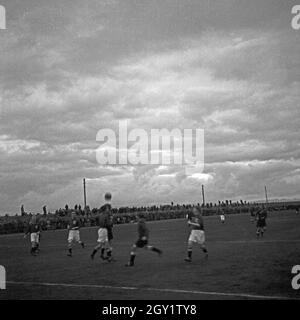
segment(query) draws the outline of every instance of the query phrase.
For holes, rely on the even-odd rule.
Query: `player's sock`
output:
[[[202,248],[202,249],[205,254],[205,258],[208,258],[208,250],[206,248]]]
[[[153,247],[150,249],[154,252],[158,253],[160,256],[162,253],[163,252],[159,249],[155,247]]]
[[[91,258],[94,259],[94,257],[98,250],[96,249],[94,249],[91,255]]]
[[[189,249],[188,248],[187,257],[185,260],[187,261],[191,261],[192,259],[192,251],[193,250]]]
[[[108,249],[107,252],[107,260],[110,262],[112,259],[112,249]]]
[[[104,260],[106,260],[105,255],[104,257],[105,249],[106,248],[101,248],[101,252],[100,257]]]
[[[69,248],[68,251],[68,256],[72,256],[72,248]]]
[[[134,252],[131,252],[130,256],[130,260],[128,265],[130,266],[134,266],[134,263],[136,255]]]

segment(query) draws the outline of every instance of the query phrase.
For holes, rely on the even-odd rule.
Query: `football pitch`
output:
[[[78,245],[74,246],[72,259],[67,256],[67,230],[49,231],[42,234],[40,254],[35,258],[29,254],[30,244],[29,239],[24,239],[22,234],[0,236],[0,264],[6,268],[6,290],[0,290],[0,299],[95,299],[99,300],[112,299],[120,300],[135,299],[178,299],[182,300],[205,299],[300,299],[300,290],[292,290],[291,281],[293,276],[291,272],[292,266],[300,264],[300,215],[296,215],[294,210],[270,213],[267,222],[267,231],[264,238],[256,239],[255,223],[251,223],[249,215],[228,215],[224,225],[217,216],[204,217],[209,257],[207,261],[199,247],[194,247],[192,264],[185,262],[186,250],[186,242],[189,232],[185,219],[148,222],[150,233],[150,243],[163,250],[163,254],[160,258],[154,253],[140,249],[136,258],[136,265],[132,267],[125,267],[131,248],[137,237],[136,224],[114,225],[113,254],[116,260],[110,263],[101,260],[98,253],[93,261],[89,257],[96,243],[97,235],[97,228],[85,228],[81,230],[81,237],[87,246],[83,249]]]

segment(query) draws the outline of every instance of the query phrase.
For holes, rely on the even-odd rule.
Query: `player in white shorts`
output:
[[[79,220],[76,216],[76,214],[72,214],[71,216],[71,220],[68,226],[69,233],[68,234],[68,256],[71,257],[72,257],[72,246],[74,242],[75,242],[79,243],[84,249],[84,243],[81,241],[80,236],[80,224]]]
[[[225,223],[225,215],[223,214],[221,214],[220,217],[221,222],[224,223]]]
[[[200,245],[202,249],[202,250],[205,254],[206,258],[208,258],[208,252],[205,246],[205,239],[204,224],[201,212],[198,208],[193,208],[192,212],[192,216],[190,217],[188,221],[188,225],[190,226],[191,230],[188,240],[187,256],[185,259],[186,262],[191,262],[192,260],[192,252],[193,244],[195,243]]]
[[[220,219],[222,224],[226,223],[225,222],[225,215],[223,210],[221,210],[220,215]]]
[[[110,224],[110,219],[109,212],[108,208],[99,216],[98,221],[99,226],[98,233],[98,241],[97,239],[98,244],[95,246],[91,255],[91,259],[94,259],[95,254],[97,253],[99,249],[101,249],[101,253],[100,257],[104,260],[108,260],[109,262],[111,261],[111,257],[108,258],[104,257],[104,254],[105,250],[109,250],[111,252],[112,250],[109,245],[108,233],[108,229]]]
[[[108,241],[108,233],[106,228],[99,228],[98,233],[98,238],[97,242],[100,244],[106,244]]]
[[[37,220],[36,216],[32,216],[31,220],[30,221],[26,232],[24,236],[25,239],[29,233],[30,234],[31,248],[30,253],[35,256],[36,255],[37,255],[39,248],[39,241],[41,229],[40,225]]]

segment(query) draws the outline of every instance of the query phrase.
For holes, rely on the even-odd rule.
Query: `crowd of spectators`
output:
[[[143,213],[148,221],[154,220],[175,219],[184,218],[191,210],[195,206],[200,206],[200,204],[183,204],[181,205],[172,203],[168,205],[132,207],[121,207],[112,209],[114,224],[133,223],[135,222],[139,213]],[[101,209],[97,208],[90,209],[88,206],[84,209],[79,205],[75,205],[73,209],[67,205],[53,212],[48,212],[45,205],[42,209],[42,213],[36,214],[43,230],[47,230],[66,229],[68,224],[71,213],[76,213],[84,227],[96,226],[97,216],[101,213]],[[212,215],[219,214],[221,209],[225,214],[250,213],[251,208],[260,205],[257,203],[251,203],[242,201],[234,202],[225,200],[217,203],[207,203],[205,206],[201,205],[202,209],[204,215]],[[20,233],[24,231],[30,220],[32,213],[26,213],[23,204],[21,207],[21,214],[12,216],[10,215],[0,216],[0,234]],[[279,204],[271,207],[274,210],[287,209],[287,205]]]

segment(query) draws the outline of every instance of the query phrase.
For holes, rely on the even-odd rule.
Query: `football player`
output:
[[[112,197],[111,193],[107,192],[104,197],[106,203],[100,209],[100,211],[104,211],[105,215],[99,220],[103,228],[107,230],[107,241],[106,238],[104,242],[99,240],[104,240],[104,235],[105,231],[103,230],[100,231],[101,227],[98,231],[98,240],[99,244],[95,247],[91,257],[93,260],[94,256],[99,249],[101,249],[100,257],[104,260],[106,260],[109,262],[113,261],[112,256],[112,251],[113,229],[113,218],[111,210],[111,201]],[[101,238],[99,234],[103,234],[101,236]],[[105,253],[106,251],[106,255],[105,257]]]
[[[148,240],[149,242],[149,230],[146,225],[146,222],[144,218],[143,214],[139,214],[138,217],[138,240],[133,244],[131,252],[129,262],[125,265],[128,266],[134,266],[134,262],[135,262],[137,248],[142,248],[155,252],[160,256],[162,255],[162,251],[159,249],[153,246],[149,245]]]
[[[256,227],[257,227],[256,232],[257,237],[261,236],[262,238],[266,229],[266,225],[267,213],[267,209],[263,206],[262,205],[262,209],[258,210],[258,211],[256,214],[256,218],[257,222]]]
[[[30,253],[35,256],[36,256],[39,250],[39,243],[41,228],[36,216],[32,216],[32,217],[30,220],[29,224],[25,233],[24,238],[26,238],[28,234],[30,234],[31,248]]]
[[[220,209],[220,219],[222,224],[226,223],[225,222],[225,214],[223,209]]]
[[[84,242],[81,241],[80,236],[80,222],[78,218],[75,213],[72,213],[71,216],[70,222],[68,226],[68,231],[69,229],[68,236],[68,254],[66,254],[70,257],[72,257],[72,246],[74,242],[75,242],[79,243],[84,249]]]
[[[97,239],[98,244],[95,246],[91,255],[91,259],[94,259],[94,257],[100,248],[101,252],[100,257],[104,260],[108,260],[109,262],[112,260],[111,255],[112,249],[109,244],[108,230],[111,226],[110,209],[111,209],[110,204],[106,204],[101,208],[103,211],[98,218],[98,223],[99,227],[98,232],[98,241]],[[105,251],[107,251],[107,257],[104,256]]]
[[[190,219],[188,220],[188,224],[191,229],[191,231],[188,239],[187,256],[185,259],[186,262],[191,262],[192,260],[192,255],[193,243],[197,243],[201,246],[202,250],[205,254],[205,257],[208,258],[208,252],[205,245],[205,239],[204,224],[202,214],[200,210],[198,208],[194,207],[192,210],[192,215]]]

